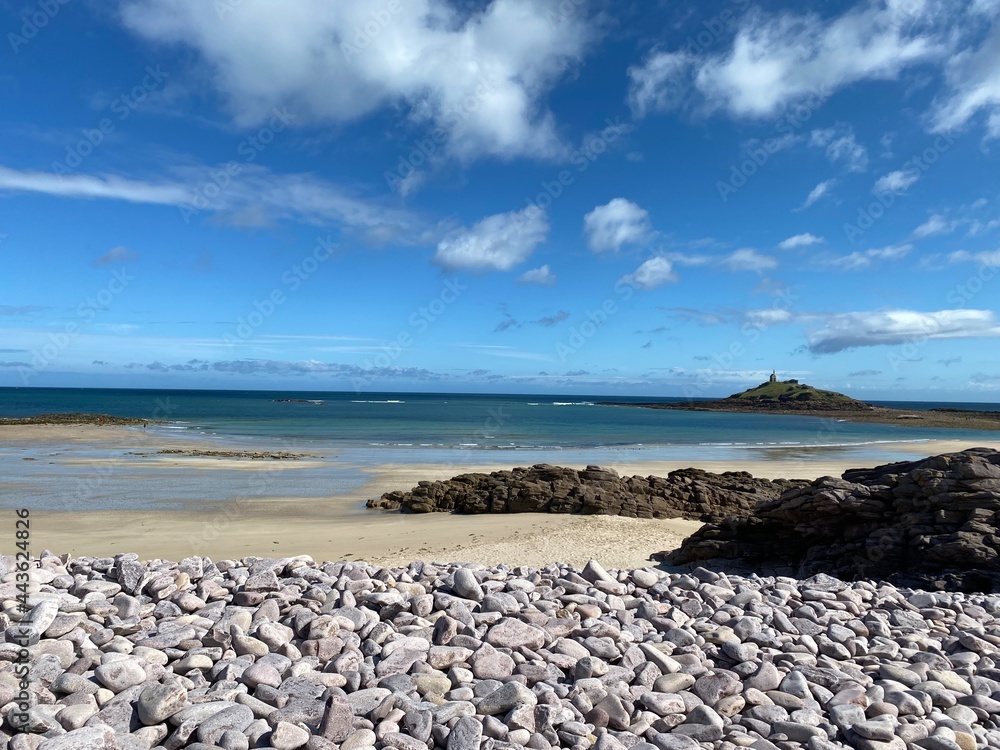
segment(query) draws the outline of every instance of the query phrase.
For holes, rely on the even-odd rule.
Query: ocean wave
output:
[[[352,400],[351,403],[380,403],[399,404],[406,403],[405,401],[399,400]]]
[[[754,442],[701,442],[696,445],[700,447],[721,447],[745,449],[772,448],[847,448],[874,445],[915,444],[929,442],[932,438],[917,438],[915,439],[889,439],[832,443],[819,443],[788,441]],[[664,444],[659,447],[683,447],[689,444],[677,443],[675,444]]]

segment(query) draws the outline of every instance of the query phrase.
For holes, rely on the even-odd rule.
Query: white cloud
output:
[[[835,128],[815,130],[810,134],[810,146],[825,148],[827,157],[831,163],[843,163],[850,172],[864,172],[867,168],[869,159],[867,149],[857,141],[853,129],[845,126],[839,126]]]
[[[41,193],[58,197],[104,199],[115,199],[144,204],[178,205],[190,200],[190,194],[183,184],[157,183],[112,176],[101,176],[81,174],[59,175],[49,172],[20,171],[0,166],[0,190]]]
[[[822,237],[818,237],[810,233],[804,233],[790,237],[778,244],[779,249],[792,249],[809,246],[821,243],[824,241]]]
[[[418,221],[409,212],[358,198],[339,186],[308,174],[276,174],[258,165],[244,164],[237,175],[228,175],[231,181],[222,187],[213,174],[225,173],[225,169],[202,166],[176,168],[170,177],[136,179],[114,175],[73,174],[60,176],[46,172],[19,171],[0,166],[0,191],[39,193],[62,198],[119,200],[134,203],[177,207],[186,221],[197,221],[212,216],[237,221],[245,212],[254,217],[255,224],[259,225],[262,211],[267,219],[294,219],[317,225],[326,225],[335,222],[387,238],[402,236],[402,229],[413,230]]]
[[[805,202],[802,207],[804,209],[809,207],[821,198],[827,194],[835,182],[835,180],[831,179],[819,183],[808,195]]]
[[[608,203],[595,208],[584,216],[584,231],[587,237],[588,245],[592,252],[619,251],[624,244],[638,244],[648,240],[652,232],[648,212],[636,204],[624,198],[615,198]]]
[[[543,108],[542,99],[571,68],[581,61],[597,29],[582,9],[552,23],[547,5],[529,0],[496,0],[472,10],[468,3],[458,7],[438,0],[409,0],[389,5],[361,0],[313,1],[285,4],[261,2],[215,3],[202,0],[124,0],[121,15],[125,27],[148,41],[192,47],[201,58],[195,75],[209,77],[226,101],[238,125],[251,126],[261,123],[275,107],[288,107],[298,124],[351,122],[384,109],[402,108],[416,124],[441,127],[447,134],[447,150],[460,159],[482,155],[551,157],[563,151],[552,114]]]
[[[628,102],[633,113],[637,118],[644,117],[649,111],[663,111],[680,107],[689,92],[688,74],[696,59],[686,52],[655,52],[649,56],[642,65],[632,66],[628,69],[630,84],[628,96]]]
[[[996,23],[998,3],[991,3],[993,8],[990,14],[994,23],[992,31],[977,51],[965,50],[954,56],[947,67],[947,78],[952,90],[948,98],[937,103],[931,118],[932,128],[936,133],[958,129],[964,126],[981,111],[988,113],[987,128],[989,137],[1000,138],[1000,24]],[[980,5],[987,5],[980,0]]]
[[[989,266],[1000,267],[1000,250],[975,253],[971,253],[967,251],[961,250],[949,254],[948,258],[951,263],[971,262]]]
[[[747,311],[744,316],[747,322],[758,328],[765,328],[774,325],[793,322],[794,317],[793,313],[787,309],[777,308],[766,308],[768,309],[751,310]]]
[[[920,172],[912,170],[898,170],[888,173],[877,180],[874,186],[875,192],[889,192],[898,193],[903,192],[918,181],[920,177]]]
[[[855,251],[848,255],[832,259],[826,264],[848,271],[858,270],[870,267],[874,262],[882,260],[886,261],[899,260],[907,256],[913,249],[912,245],[902,244],[871,249],[864,251]]]
[[[665,256],[669,261],[675,265],[692,266],[704,266],[719,262],[719,258],[708,255],[700,254],[670,253]]]
[[[534,284],[546,286],[553,286],[557,279],[556,275],[552,273],[548,264],[538,268],[529,270],[519,277],[518,282],[522,284]]]
[[[779,264],[773,257],[762,255],[752,248],[744,248],[735,251],[722,259],[722,265],[730,271],[754,271],[758,272],[776,268]]]
[[[824,100],[829,93],[859,81],[896,79],[906,68],[925,61],[944,59],[950,50],[947,32],[937,27],[942,16],[936,2],[921,0],[902,9],[900,0],[870,0],[829,20],[816,13],[781,12],[773,15],[756,9],[746,13],[729,49],[692,59],[676,54],[665,61],[663,52],[649,56],[643,64],[630,70],[630,102],[641,111],[683,106],[689,98],[678,94],[690,87],[710,110],[724,109],[734,117],[768,117],[778,114],[785,106],[813,95]]]
[[[955,228],[955,223],[946,221],[942,215],[938,214],[934,214],[929,219],[914,230],[912,236],[919,239],[925,238],[929,236],[946,233],[951,231]]]
[[[907,256],[913,249],[912,245],[908,244],[903,244],[899,245],[892,245],[867,251],[870,257],[880,260],[898,260]]]
[[[484,218],[470,229],[462,229],[454,232],[439,243],[434,258],[435,262],[449,269],[461,269],[475,271],[507,271],[526,260],[538,245],[545,241],[549,228],[546,213],[535,206],[528,206],[524,210],[494,215]]]
[[[828,354],[861,347],[904,344],[923,341],[990,337],[1000,336],[1000,324],[992,311],[955,309],[935,312],[919,312],[904,310],[884,310],[846,313],[828,316],[824,320],[822,327],[807,334],[810,351],[817,354]]]
[[[752,248],[743,248],[725,255],[671,253],[663,256],[674,265],[689,266],[710,266],[719,267],[732,272],[769,270],[778,267],[778,261],[773,257],[764,255]]]
[[[829,265],[831,265],[847,271],[864,269],[871,265],[871,260],[866,253],[855,251],[848,255],[836,258],[829,261]]]
[[[679,279],[673,271],[671,262],[666,257],[655,257],[646,261],[637,268],[635,272],[623,276],[618,282],[631,285],[647,291],[654,289],[668,283],[676,283]]]

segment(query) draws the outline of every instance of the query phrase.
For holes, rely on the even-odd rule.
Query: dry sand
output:
[[[62,512],[39,510],[32,511],[32,551],[37,554],[44,548],[76,555],[109,555],[130,550],[145,558],[177,559],[196,554],[219,559],[247,556],[308,554],[319,560],[354,559],[394,565],[415,559],[539,565],[556,561],[581,564],[594,557],[608,567],[642,567],[651,553],[676,547],[701,524],[682,520],[642,520],[612,517],[529,514],[487,516],[423,515],[417,516],[362,509],[363,501],[391,490],[408,489],[421,480],[443,479],[468,471],[489,471],[512,467],[508,464],[495,466],[387,465],[368,471],[371,481],[355,491],[325,498],[266,498],[202,504],[182,510]],[[164,448],[205,447],[205,443],[132,429],[110,427],[20,426],[0,428],[0,452],[8,461],[24,449],[71,447],[92,449],[153,450]],[[806,451],[789,459],[787,450],[781,458],[738,461],[607,462],[621,474],[659,475],[693,465],[712,471],[744,470],[761,477],[815,478],[863,465],[855,458],[837,460]],[[261,461],[173,457],[150,461],[150,465],[168,474],[171,464],[212,468],[309,470],[317,461]],[[917,457],[974,447],[957,441],[937,441],[893,446],[893,450],[911,453]],[[99,464],[102,460],[65,457],[75,465]],[[16,497],[17,487],[8,483],[3,488]]]

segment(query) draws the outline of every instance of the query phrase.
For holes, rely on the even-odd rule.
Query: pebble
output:
[[[395,568],[340,562],[318,564],[306,557],[214,561],[196,557],[178,563],[117,558],[62,558],[44,555],[38,595],[26,616],[7,609],[3,626],[43,628],[29,651],[32,706],[25,731],[0,727],[0,746],[14,750],[246,750],[263,746],[279,750],[495,750],[569,748],[576,750],[798,750],[965,750],[1000,749],[1000,598],[996,595],[911,591],[876,582],[734,576],[701,569],[689,574],[554,565],[543,568],[475,567],[419,562]],[[16,693],[10,643],[0,645],[0,705],[10,704]],[[0,582],[0,598],[13,599],[11,584]]]

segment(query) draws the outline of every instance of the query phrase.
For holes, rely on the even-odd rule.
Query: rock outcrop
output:
[[[753,515],[707,524],[675,551],[654,554],[654,558],[673,564],[725,565],[737,569],[771,569],[801,577],[824,573],[847,579],[878,578],[935,588],[955,587],[979,591],[1000,591],[1000,451],[978,448],[916,461],[848,471],[839,479],[826,476],[759,505]]]
[[[0,425],[112,425],[119,426],[138,425],[146,423],[156,424],[159,420],[152,420],[118,416],[106,414],[80,413],[49,413],[25,417],[14,417],[0,418]]]
[[[770,480],[755,478],[747,472],[728,472],[716,474],[697,469],[672,471],[667,477],[621,477],[613,470],[590,465],[583,471],[541,464],[500,472],[463,474],[446,481],[421,482],[409,492],[393,491],[367,502],[368,507],[419,513],[439,511],[471,514],[524,512],[617,515],[642,518],[678,517],[692,520],[715,521],[749,514],[758,502],[775,498],[788,489],[806,485],[804,480]]]

